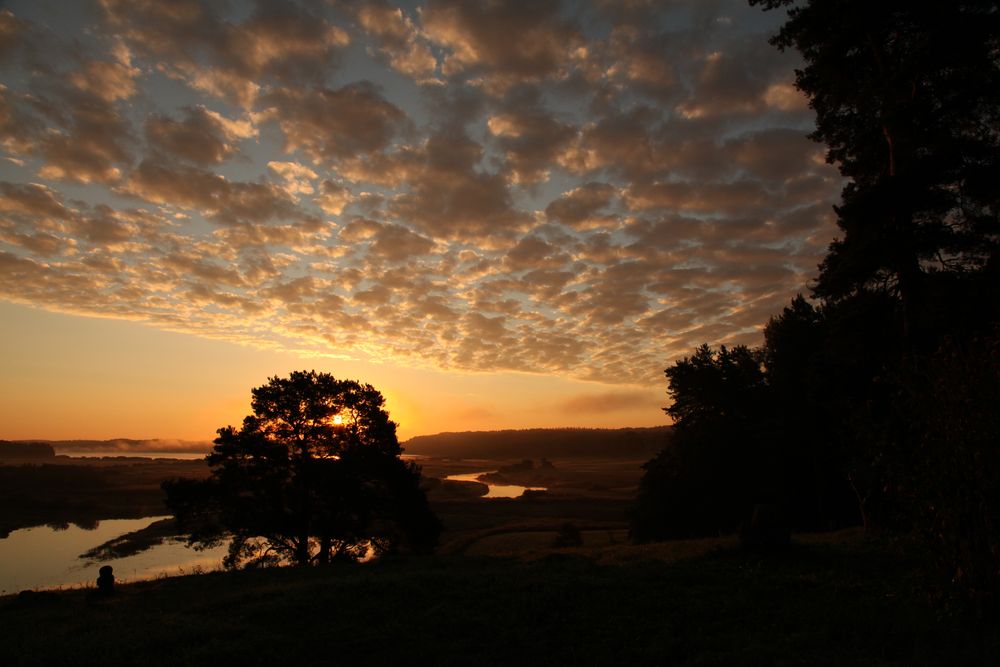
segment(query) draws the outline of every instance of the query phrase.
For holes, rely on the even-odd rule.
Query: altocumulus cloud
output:
[[[780,18],[748,8],[743,0],[650,2],[495,2],[354,3],[103,0],[75,3],[65,16],[46,16],[43,4],[13,0],[0,13],[0,298],[59,310],[126,318],[263,347],[374,358],[459,371],[509,370],[551,373],[606,383],[656,383],[667,363],[703,341],[756,343],[765,320],[808,282],[833,233],[831,208],[841,181],[806,135],[814,120],[791,82],[796,61],[766,44]],[[559,410],[625,409],[638,394],[618,390],[576,397]]]

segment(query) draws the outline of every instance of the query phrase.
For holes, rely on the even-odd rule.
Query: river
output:
[[[446,477],[447,480],[460,481],[477,482],[487,484],[488,491],[484,498],[516,498],[521,496],[526,490],[534,490],[545,491],[546,487],[530,487],[518,485],[503,485],[495,484],[485,481],[479,479],[480,476],[493,473],[498,471],[483,471],[471,473],[455,474]]]
[[[104,520],[92,531],[73,526],[59,530],[46,526],[15,530],[5,539],[0,539],[0,594],[11,594],[27,589],[47,589],[63,587],[93,586],[102,565],[112,565],[117,582],[125,582],[156,578],[161,576],[219,569],[226,550],[226,545],[201,551],[188,548],[181,543],[169,541],[133,556],[90,564],[77,556],[122,534],[144,528],[153,522],[166,517],[147,517],[140,519],[126,519]]]
[[[74,525],[64,529],[42,526],[12,531],[6,539],[0,539],[0,594],[11,594],[27,589],[44,589],[92,586],[102,565],[112,565],[117,582],[137,581],[178,574],[219,569],[226,552],[226,545],[202,551],[191,549],[178,542],[168,541],[130,557],[92,563],[78,557],[83,553],[123,534],[139,530],[164,517],[156,516],[139,519],[102,520],[95,529],[87,530]],[[530,487],[519,485],[501,485],[482,481],[488,486],[487,498],[518,498],[527,490],[545,490],[545,487]],[[496,471],[481,471],[446,476],[448,480],[480,482],[479,477]]]

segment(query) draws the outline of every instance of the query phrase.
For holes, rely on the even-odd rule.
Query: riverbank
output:
[[[209,473],[204,461],[192,460],[133,458],[76,459],[58,456],[52,462],[0,465],[0,539],[7,537],[14,530],[44,525],[94,527],[101,521],[111,519],[138,519],[167,513],[161,486],[163,480],[178,477],[203,478]]]
[[[414,662],[473,664],[882,665],[993,665],[1000,656],[996,626],[942,613],[929,605],[924,571],[918,558],[866,540],[857,531],[825,536],[799,536],[792,550],[773,555],[745,554],[730,540],[686,540],[655,545],[533,550],[513,559],[452,556],[391,559],[371,564],[206,574],[133,584],[104,600],[80,590],[0,598],[0,624],[7,638],[0,646],[0,663],[11,665],[86,663],[117,664],[265,664],[314,663],[403,664]]]

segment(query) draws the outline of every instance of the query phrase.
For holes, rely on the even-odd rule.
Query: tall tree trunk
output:
[[[908,358],[915,345],[914,331],[921,279],[921,271],[913,233],[913,219],[909,202],[912,193],[906,183],[907,156],[912,149],[912,138],[907,131],[905,119],[910,117],[917,88],[914,82],[909,82],[906,93],[901,93],[897,82],[886,64],[886,59],[879,42],[869,32],[867,40],[885,92],[880,112],[882,133],[886,143],[887,156],[886,175],[890,200],[889,205],[890,214],[889,228],[895,248],[892,269],[896,276],[902,312],[902,356]]]
[[[309,565],[310,558],[309,549],[309,537],[307,532],[298,536],[295,547],[295,557],[296,565],[301,566],[305,566]]]
[[[869,533],[871,528],[870,518],[866,508],[866,497],[862,495],[855,482],[854,475],[852,474],[848,474],[848,480],[857,500],[860,515],[865,533]]]
[[[331,552],[332,541],[329,535],[324,534],[321,538],[318,556],[318,563],[322,565],[328,564],[330,561],[330,550]]]

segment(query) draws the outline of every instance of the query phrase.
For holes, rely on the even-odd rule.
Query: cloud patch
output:
[[[149,117],[145,125],[145,135],[150,144],[159,150],[202,166],[220,164],[238,152],[238,141],[258,136],[257,131],[249,121],[231,120],[212,110],[199,106],[185,109],[181,120],[155,114]]]
[[[639,405],[645,406],[649,401],[649,395],[647,391],[634,390],[636,391],[623,391],[580,394],[569,398],[558,405],[560,412],[569,415],[590,414],[603,414],[634,410]]]
[[[834,232],[832,210],[841,180],[809,139],[810,112],[790,83],[797,61],[766,43],[778,20],[738,0],[651,2],[459,2],[454,0],[354,3],[98,0],[91,22],[72,31],[50,26],[37,3],[15,0],[0,10],[0,59],[8,74],[0,88],[0,297],[45,308],[146,321],[158,326],[295,353],[346,355],[453,371],[549,373],[620,386],[578,395],[552,409],[625,414],[639,404],[643,387],[662,386],[662,369],[701,342],[756,343],[769,316],[807,286]]]

